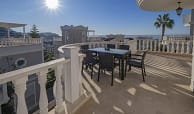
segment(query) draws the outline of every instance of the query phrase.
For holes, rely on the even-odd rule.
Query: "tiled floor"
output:
[[[92,81],[90,78],[90,72],[85,71],[83,75],[84,75],[84,87],[92,93],[92,99],[84,105],[78,110],[76,114],[194,114],[194,96],[189,87],[190,82],[191,68],[191,63],[177,59],[168,58],[154,55],[147,54],[145,62],[146,64],[146,69],[147,75],[145,84],[142,82],[142,78],[140,69],[132,68],[132,70],[126,74],[127,76],[124,81],[121,81],[118,76],[118,71],[116,68],[115,74],[114,85],[112,88],[110,85],[111,81],[111,77],[109,73],[102,74],[100,78],[100,82],[97,82],[97,74],[96,72]],[[97,72],[97,68],[95,71]]]

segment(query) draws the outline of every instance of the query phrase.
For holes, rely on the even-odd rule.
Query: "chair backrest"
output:
[[[99,66],[101,69],[105,69],[109,71],[111,71],[114,67],[114,59],[112,55],[105,53],[99,53]]]
[[[114,49],[115,49],[115,44],[107,44],[107,48]]]
[[[93,56],[93,53],[92,52],[87,50],[85,53],[86,55],[84,58],[84,62],[87,63],[91,63],[96,60],[94,58]]]
[[[119,49],[128,50],[129,50],[130,46],[128,45],[119,45]]]
[[[144,65],[144,60],[146,55],[148,51],[144,51],[142,57],[142,61],[141,61]]]
[[[87,50],[89,49],[89,45],[81,45],[80,48],[80,52],[86,54]]]

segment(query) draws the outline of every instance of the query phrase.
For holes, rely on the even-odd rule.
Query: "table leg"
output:
[[[121,80],[124,80],[124,57],[122,57],[121,62]]]

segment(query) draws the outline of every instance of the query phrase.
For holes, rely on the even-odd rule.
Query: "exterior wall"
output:
[[[66,25],[61,27],[62,33],[62,40],[63,44],[67,44],[80,43],[85,42],[87,41],[87,37],[88,27],[80,26],[70,26]]]

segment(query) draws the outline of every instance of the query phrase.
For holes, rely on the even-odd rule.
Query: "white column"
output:
[[[191,83],[190,88],[191,86],[192,91],[194,91],[194,40],[193,40],[193,44],[192,57],[192,70]],[[192,37],[192,39],[194,39],[194,9],[192,9],[191,19],[191,23],[190,27],[191,25],[190,29],[191,27],[190,34]]]
[[[138,43],[139,47],[139,50],[141,50],[141,40],[139,40],[139,45]]]
[[[146,50],[149,50],[149,40],[147,40],[147,46]]]
[[[184,54],[184,50],[185,46],[184,48],[184,42],[182,42],[181,49],[181,54]]]
[[[47,70],[43,70],[39,73],[38,80],[38,81],[40,85],[40,95],[39,104],[40,110],[40,114],[48,114],[48,101],[46,89],[47,76],[48,70],[46,69]]]
[[[170,51],[170,42],[168,42],[167,47],[167,53],[171,52]]]
[[[176,53],[179,53],[179,41],[177,41]]]
[[[157,40],[155,40],[154,43],[155,43],[154,46],[154,51],[157,51]]]
[[[142,41],[143,46],[142,44],[142,50],[145,50],[145,42],[146,41],[142,40],[143,42]]]
[[[172,41],[171,45],[172,45],[171,49],[171,53],[174,53],[174,41]]]
[[[162,52],[165,52],[165,49],[166,43],[163,43],[162,46]],[[166,42],[165,40],[164,42]]]
[[[63,49],[64,53],[64,57],[67,59],[70,59],[70,64],[67,66],[65,67],[69,67],[67,69],[67,75],[65,77],[65,99],[71,103],[75,102],[81,95],[81,86],[80,88],[81,83],[80,79],[82,78],[81,76],[80,63],[78,53],[78,49],[79,48],[71,46],[73,47],[68,47]]]
[[[17,114],[28,114],[28,112],[25,100],[25,96],[26,86],[26,82],[28,77],[26,74],[26,76],[21,78],[17,78],[17,79],[13,81],[15,88],[15,92],[17,96]]]
[[[61,64],[59,66],[58,64],[55,70],[56,80],[56,101],[55,114],[66,114],[65,111],[66,113],[66,108],[63,104],[63,96],[62,81],[61,80],[62,76],[62,72],[63,68]]]
[[[189,49],[190,45],[190,41],[188,41],[187,44],[187,54],[191,53],[189,51],[190,47]]]
[[[158,50],[160,53],[160,40],[158,40]]]

